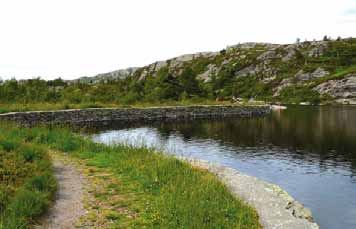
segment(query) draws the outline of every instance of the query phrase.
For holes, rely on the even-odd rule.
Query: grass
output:
[[[177,101],[155,102],[148,102],[136,103],[131,105],[110,103],[87,103],[79,104],[57,103],[28,103],[24,104],[20,103],[0,104],[0,113],[16,112],[37,111],[63,110],[74,109],[97,108],[139,108],[161,106],[178,106],[201,105],[232,105],[231,101],[219,101],[219,102],[212,100],[201,100],[197,101],[187,100],[185,101]],[[245,105],[249,105],[247,102]]]
[[[73,109],[94,108],[110,107],[114,107],[118,105],[113,104],[109,104],[91,103],[78,104],[58,103],[11,103],[9,104],[0,104],[0,113],[15,112],[36,111],[60,110]]]
[[[29,142],[27,138],[23,138],[23,135],[18,135],[16,130],[12,126],[3,124],[0,127],[0,229],[23,228],[28,228],[28,226],[36,221],[36,219],[46,211],[53,199],[56,188],[56,181],[54,177],[50,160],[45,148],[33,143]]]
[[[57,152],[57,155],[70,155],[66,157],[81,165],[83,173],[90,178],[91,187],[89,191],[94,196],[86,202],[88,214],[82,218],[79,224],[83,227],[120,228],[152,227],[157,228],[261,228],[256,211],[240,200],[234,198],[225,185],[220,182],[216,176],[202,169],[194,168],[189,164],[167,155],[145,148],[136,148],[122,145],[110,146],[94,143],[89,139],[73,133],[69,129],[40,127],[32,128],[19,128],[9,125],[0,125],[1,133],[6,130],[9,138],[24,139],[21,144],[34,146]],[[37,178],[27,179],[29,183],[20,182],[20,191],[16,198],[6,205],[19,215],[27,214],[30,219],[35,218],[45,210],[48,205],[48,197],[42,193],[48,193],[48,180]],[[26,160],[38,162],[36,150],[29,150],[24,153]],[[4,143],[6,149],[13,152],[15,145],[10,143]],[[31,206],[35,203],[39,203],[30,210],[26,206]],[[38,191],[32,192],[35,188]],[[20,210],[19,206],[24,206]]]

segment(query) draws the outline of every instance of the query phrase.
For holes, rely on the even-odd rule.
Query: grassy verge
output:
[[[94,143],[90,140],[77,135],[66,129],[48,128],[34,128],[30,129],[13,127],[11,131],[12,135],[19,136],[40,147],[48,147],[53,151],[65,153],[71,158],[81,164],[85,173],[90,179],[91,186],[89,193],[93,193],[93,199],[88,200],[87,204],[88,214],[82,218],[79,227],[121,228],[151,227],[166,228],[260,228],[257,213],[243,202],[234,198],[227,188],[219,181],[215,175],[163,154],[144,148],[135,148],[121,145],[115,146],[108,146]]]
[[[197,102],[191,101],[172,101],[152,103],[137,103],[129,105],[124,104],[102,103],[87,103],[79,104],[57,103],[32,103],[34,104],[28,103],[24,104],[20,103],[0,104],[0,113],[16,112],[37,111],[62,110],[74,109],[97,108],[142,108],[146,107],[167,106],[179,106],[202,105],[232,105],[231,101],[223,101],[219,102],[210,100],[206,100]],[[244,101],[241,105],[264,105],[260,102],[250,102]]]
[[[45,148],[33,143],[29,139],[22,135],[18,135],[12,126],[2,124],[0,127],[0,229],[23,228],[27,228],[30,224],[34,223],[37,218],[45,212],[54,196],[56,189],[56,181],[53,174],[51,163]]]

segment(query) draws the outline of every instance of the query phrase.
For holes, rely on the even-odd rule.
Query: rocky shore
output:
[[[224,182],[236,197],[243,200],[256,209],[259,215],[261,225],[266,229],[316,229],[320,227],[314,222],[311,211],[306,208],[292,197],[284,190],[278,186],[241,173],[237,170],[203,160],[183,158],[194,166],[206,169],[215,174]]]

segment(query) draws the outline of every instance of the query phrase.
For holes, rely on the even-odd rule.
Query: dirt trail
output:
[[[61,158],[53,157],[53,164],[55,172],[56,177],[58,182],[58,189],[55,202],[49,212],[45,217],[43,224],[41,226],[37,226],[36,228],[49,229],[68,229],[75,228],[75,225],[79,218],[85,214],[85,210],[83,206],[84,193],[83,190],[84,184],[84,180],[82,176],[76,168],[72,165]]]

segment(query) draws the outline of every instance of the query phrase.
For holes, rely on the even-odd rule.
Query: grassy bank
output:
[[[260,228],[257,213],[241,201],[234,198],[227,188],[212,174],[171,157],[145,148],[135,148],[121,145],[115,146],[107,146],[95,143],[66,129],[50,128],[35,128],[29,129],[12,127],[8,127],[8,133],[18,139],[24,139],[22,144],[30,144],[37,147],[57,152],[56,154],[65,155],[82,165],[84,173],[89,177],[93,187],[90,192],[95,198],[86,203],[88,214],[81,219],[80,225],[85,228],[90,226],[106,228],[147,227],[170,228]]]
[[[25,135],[21,134],[11,126],[2,124],[0,127],[0,228],[6,229],[19,228],[26,228],[35,222],[47,209],[53,199],[56,188],[56,181],[53,174],[50,160],[45,148],[35,143],[31,142],[32,139]]]
[[[188,100],[186,101],[174,101],[158,102],[156,103],[152,102],[148,103],[141,102],[143,103],[136,103],[129,105],[124,104],[108,103],[84,103],[80,104],[62,103],[28,103],[24,104],[20,103],[2,104],[0,102],[0,113],[16,112],[37,111],[63,110],[74,109],[97,108],[141,108],[148,107],[171,106],[181,106],[204,105],[233,105],[233,103],[229,101],[223,101],[219,102],[211,100],[193,101]],[[253,102],[243,101],[240,105],[260,105],[264,103],[258,102]]]

